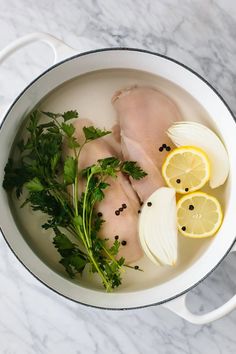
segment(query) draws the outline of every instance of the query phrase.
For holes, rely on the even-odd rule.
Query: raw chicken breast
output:
[[[177,106],[169,97],[154,88],[133,86],[133,87],[116,92],[112,99],[112,102],[117,112],[118,125],[113,128],[114,137],[120,136],[121,147],[124,159],[129,160],[137,161],[141,167],[149,175],[139,181],[131,180],[133,187],[138,194],[141,201],[145,201],[156,189],[164,185],[163,179],[161,175],[161,167],[168,151],[160,147],[164,144],[172,149],[173,145],[168,137],[166,133],[168,128],[176,121],[181,120],[181,116]]]
[[[119,257],[123,256],[128,264],[137,260],[142,256],[142,252],[138,236],[138,211],[140,207],[139,201],[135,192],[134,192],[129,180],[121,173],[119,173],[116,179],[109,177],[106,181],[111,185],[104,191],[105,197],[97,206],[97,212],[101,212],[105,221],[101,228],[99,235],[102,238],[109,238],[108,245],[112,246],[116,236],[118,235],[121,243],[120,250],[118,256]],[[112,156],[119,156],[120,151],[116,150],[118,146],[112,135],[108,135],[108,136],[92,141],[85,145],[80,156],[79,170],[83,169],[95,163],[100,159]],[[82,128],[85,126],[90,126],[94,124],[91,121],[83,119],[78,119],[74,124],[76,128],[76,134],[80,143],[84,141],[84,137]],[[119,215],[115,215],[115,211],[120,208],[123,204],[127,205]]]

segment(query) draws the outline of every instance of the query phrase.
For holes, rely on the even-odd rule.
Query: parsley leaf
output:
[[[93,127],[95,126],[91,126],[89,127],[83,127],[83,131],[86,139],[88,141],[94,140],[109,134],[112,132],[110,131],[102,130],[98,128]]]
[[[54,229],[54,230],[56,234],[53,239],[53,243],[58,250],[60,250],[60,253],[63,253],[64,250],[70,250],[74,249],[74,245],[69,239],[67,236],[60,232],[59,231],[58,229]]]
[[[75,157],[70,156],[68,157],[67,157],[64,163],[64,179],[65,183],[70,184],[72,184],[75,180],[77,172],[77,161]]]
[[[121,171],[126,174],[132,177],[133,179],[138,180],[142,179],[143,177],[147,176],[147,173],[141,169],[141,167],[136,163],[138,162],[132,161],[124,161],[121,167]]]
[[[115,240],[113,245],[109,250],[112,255],[116,256],[118,253],[120,245],[120,242],[117,240]]]
[[[78,118],[78,112],[75,110],[71,110],[69,111],[62,113],[64,114],[60,113],[55,113],[42,111],[41,113],[42,113],[48,117],[53,119],[55,120],[61,117],[63,118],[64,122],[74,119]]]
[[[36,131],[38,122],[39,121],[38,112],[39,111],[35,111],[31,114],[30,118],[29,125],[28,123],[27,129],[30,133],[34,133]]]
[[[70,124],[68,124],[62,123],[61,126],[62,130],[65,132],[68,137],[72,137],[75,131],[75,129],[74,125]]]
[[[73,149],[79,148],[80,146],[80,145],[75,137],[71,136],[69,138],[68,136],[67,142],[68,148]]]
[[[30,170],[24,167],[23,165],[19,167],[16,167],[12,158],[9,158],[4,170],[5,173],[3,183],[3,188],[8,191],[10,191],[15,188],[16,188],[16,194],[17,198],[19,198],[22,192],[23,187],[25,183],[29,181],[29,180],[34,177]]]
[[[55,173],[56,168],[57,168],[60,161],[60,157],[61,157],[59,153],[57,153],[52,156],[50,161],[52,173]]]
[[[72,119],[78,118],[78,116],[79,116],[77,111],[76,110],[72,110],[70,111],[64,112],[62,115],[62,116],[64,120],[64,122],[65,122]]]
[[[42,113],[50,118],[55,119],[59,118],[60,116],[61,118],[61,114],[59,113],[56,114],[56,113],[42,111]]]
[[[109,157],[102,159],[98,160],[98,162],[100,165],[102,169],[108,169],[106,168],[110,167],[114,169],[118,168],[120,164],[120,160],[118,158],[114,157]]]
[[[70,277],[73,278],[75,277],[76,273],[82,273],[85,267],[85,266],[88,262],[87,260],[82,257],[78,254],[73,254],[62,258],[60,261],[60,262],[65,268]]]
[[[25,184],[26,188],[31,192],[36,192],[43,191],[45,188],[40,181],[38,177],[34,177],[34,178]]]

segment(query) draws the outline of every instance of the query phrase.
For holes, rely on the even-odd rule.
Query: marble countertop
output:
[[[81,37],[89,39],[98,46],[129,46],[143,48],[162,53],[175,58],[199,72],[221,93],[236,114],[236,5],[234,0],[122,0],[118,1],[112,0],[43,0],[39,1],[25,0],[0,0],[0,49],[4,48],[8,43],[25,34],[35,31],[49,32],[77,49],[81,43]],[[0,354],[7,354],[94,354],[155,354],[222,354],[236,353],[236,310],[226,317],[211,324],[203,326],[192,325],[181,319],[167,310],[160,307],[153,307],[140,310],[113,312],[88,308],[72,302],[52,292],[40,283],[18,262],[1,237],[0,246]],[[33,78],[48,66],[52,60],[52,55],[44,45],[35,44],[11,57],[0,69],[0,106],[10,100]],[[214,273],[188,294],[188,304],[195,313],[204,313],[217,307],[236,293],[236,255],[232,254],[220,265]]]

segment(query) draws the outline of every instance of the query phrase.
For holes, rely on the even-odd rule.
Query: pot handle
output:
[[[63,42],[55,37],[47,33],[40,32],[36,32],[24,36],[20,38],[15,40],[2,50],[0,52],[0,63],[1,63],[8,57],[19,49],[31,43],[39,41],[43,42],[50,46],[53,50],[54,54],[54,64],[70,56],[74,55],[79,52],[78,51],[67,45]]]
[[[194,314],[190,311],[189,310],[186,305],[186,298],[187,294],[185,294],[181,296],[162,305],[164,307],[168,309],[189,322],[195,324],[201,325],[209,323],[221,318],[226,315],[232,311],[236,308],[236,295],[235,295],[228,301],[224,304],[218,308],[206,314],[202,315],[196,315]],[[236,252],[236,245],[235,243],[230,252]]]
[[[83,52],[100,47],[99,43],[97,43],[89,39],[80,36],[80,43],[77,47],[77,49],[75,49],[66,44],[62,41],[55,37],[47,33],[39,32],[35,32],[30,34],[29,34],[15,40],[2,50],[0,52],[0,64],[6,60],[9,56],[18,50],[34,42],[40,41],[45,43],[50,46],[53,50],[54,55],[54,59],[53,64],[55,64],[69,57],[77,54]],[[9,107],[9,103],[2,103],[0,109],[0,122],[2,117],[3,117]]]
[[[16,40],[11,43],[6,47],[0,51],[0,64],[4,62],[9,56],[18,50],[34,42],[40,41],[45,43],[50,46],[53,50],[54,54],[54,58],[53,63],[54,64],[70,56],[74,55],[79,52],[64,43],[60,40],[49,34],[41,32],[36,32],[24,36]],[[8,109],[11,104],[5,100],[1,103],[0,110],[0,121],[1,121]]]

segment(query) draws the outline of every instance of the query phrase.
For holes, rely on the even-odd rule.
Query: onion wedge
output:
[[[161,187],[152,194],[145,203],[140,214],[139,225],[139,232],[140,242],[144,252],[152,262],[158,265],[174,265],[177,260],[177,229],[176,204],[175,191],[173,188]]]
[[[200,123],[185,121],[173,124],[167,131],[168,136],[177,147],[182,146],[187,146],[189,145],[198,147],[202,149],[207,155],[210,163],[210,167],[211,173],[209,183],[211,188],[216,188],[223,184],[226,180],[228,176],[229,172],[229,160],[227,152],[225,147],[220,139],[212,130],[205,126]]]

